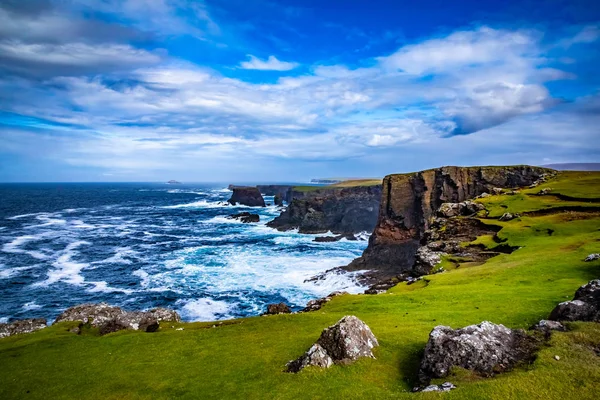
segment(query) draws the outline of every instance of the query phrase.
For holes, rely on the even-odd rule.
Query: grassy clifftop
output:
[[[93,330],[79,336],[68,332],[69,323],[59,324],[35,333],[0,340],[0,399],[15,398],[160,399],[164,398],[323,399],[344,398],[405,399],[591,399],[596,398],[600,374],[600,323],[571,323],[569,332],[554,333],[549,345],[543,348],[533,364],[493,378],[482,379],[462,370],[447,379],[459,388],[449,393],[411,393],[423,348],[433,326],[444,324],[455,328],[487,320],[514,328],[525,328],[546,317],[557,303],[571,298],[578,286],[600,276],[600,261],[582,262],[588,254],[600,251],[600,197],[600,173],[565,172],[540,187],[520,191],[516,196],[494,196],[481,200],[491,212],[484,222],[503,226],[498,236],[520,250],[495,257],[478,266],[452,265],[446,273],[433,275],[413,285],[400,284],[382,295],[337,296],[321,310],[311,313],[248,318],[219,324],[199,323],[163,325],[157,333],[119,332],[99,338]],[[350,366],[334,366],[328,370],[309,369],[297,374],[283,373],[285,363],[301,355],[318,337],[322,329],[348,314],[356,315],[370,326],[381,346],[375,349],[376,359],[363,359]],[[504,212],[521,213],[521,217],[508,222],[494,220]],[[535,196],[542,188],[553,188],[551,195]],[[497,244],[479,237],[478,242],[492,247]]]
[[[382,184],[382,179],[357,179],[355,180],[349,180],[334,184],[330,185],[321,186],[317,185],[309,186],[294,186],[293,190],[301,192],[308,192],[326,189],[347,188],[351,187],[374,186]]]

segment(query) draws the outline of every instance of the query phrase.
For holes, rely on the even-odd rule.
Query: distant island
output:
[[[166,183],[169,184],[180,184],[182,183],[176,180],[170,180]]]

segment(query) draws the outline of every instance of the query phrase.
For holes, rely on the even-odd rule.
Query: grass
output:
[[[326,189],[346,188],[350,187],[371,186],[382,185],[382,179],[356,179],[354,180],[349,180],[334,184],[330,185],[326,185],[296,186],[293,189],[300,192],[309,192]]]
[[[458,369],[447,379],[459,387],[450,393],[409,393],[415,382],[419,361],[429,333],[434,326],[442,324],[457,328],[487,320],[514,328],[526,328],[546,316],[558,302],[571,298],[579,286],[600,275],[600,261],[582,262],[585,256],[600,249],[600,215],[588,212],[560,212],[541,216],[525,216],[502,224],[503,228],[498,234],[508,245],[521,247],[516,252],[497,256],[478,266],[460,266],[411,285],[401,284],[380,295],[337,296],[319,312],[240,319],[235,324],[212,327],[213,323],[186,323],[164,326],[156,333],[120,332],[100,337],[91,332],[78,336],[67,332],[70,323],[59,324],[33,334],[0,339],[0,399],[62,399],[77,397],[89,399],[205,399],[332,399],[337,398],[362,399],[596,399],[600,379],[600,359],[595,350],[600,348],[600,323],[572,323],[570,332],[554,334],[550,343],[542,349],[533,364],[493,378],[484,379]],[[318,337],[322,329],[348,314],[356,315],[370,326],[381,344],[375,351],[376,359],[363,359],[349,366],[334,366],[328,370],[308,369],[298,374],[283,373],[285,363],[301,355]],[[569,173],[560,175],[549,185],[567,195],[581,191],[580,183]],[[513,212],[522,206],[511,196],[483,199],[489,205]],[[497,245],[488,236],[477,240],[487,246]],[[554,200],[539,197],[541,202]]]

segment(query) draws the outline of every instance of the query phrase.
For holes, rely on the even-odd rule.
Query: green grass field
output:
[[[431,328],[441,324],[456,328],[487,320],[514,328],[525,328],[546,317],[557,303],[571,298],[578,286],[600,276],[600,261],[583,262],[584,257],[593,252],[600,252],[600,210],[566,211],[557,210],[545,215],[532,214],[507,222],[493,222],[504,227],[498,234],[510,245],[521,247],[511,254],[503,254],[476,266],[462,265],[409,286],[401,284],[380,295],[349,295],[336,297],[321,310],[309,313],[248,318],[220,324],[202,323],[163,324],[157,333],[120,332],[101,337],[91,330],[79,336],[68,332],[71,323],[59,324],[38,332],[0,340],[0,399],[174,399],[438,399],[597,399],[600,386],[600,323],[571,323],[569,333],[555,333],[532,364],[492,378],[481,378],[463,370],[457,370],[448,379],[459,387],[448,393],[409,393],[415,382],[420,358]],[[370,325],[380,344],[375,350],[376,359],[364,359],[347,366],[335,366],[326,370],[310,368],[298,374],[283,373],[285,363],[301,355],[319,336],[322,329],[348,314],[355,315]],[[553,181],[534,189],[528,189],[515,196],[495,196],[482,200],[491,211],[489,219],[507,211],[523,213],[551,207],[576,206],[581,202],[563,201],[554,196],[530,196],[546,186],[565,196],[600,198],[600,173],[562,173]],[[478,242],[490,247],[496,244],[482,237]]]

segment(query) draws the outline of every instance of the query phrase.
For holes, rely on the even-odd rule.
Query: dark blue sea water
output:
[[[296,232],[279,232],[264,225],[280,213],[276,207],[256,208],[222,205],[231,193],[224,185],[108,184],[55,184],[0,184],[0,321],[36,317],[54,318],[64,309],[75,304],[104,301],[130,309],[145,309],[157,306],[171,307],[179,311],[186,320],[212,320],[261,314],[268,303],[284,301],[298,309],[311,299],[324,296],[335,290],[361,291],[349,276],[338,276],[316,283],[305,283],[305,279],[331,268],[346,264],[361,254],[367,244],[366,240],[328,243],[313,243],[314,235],[303,235]],[[225,218],[229,214],[248,210],[259,213],[262,220],[257,224],[245,224]]]

